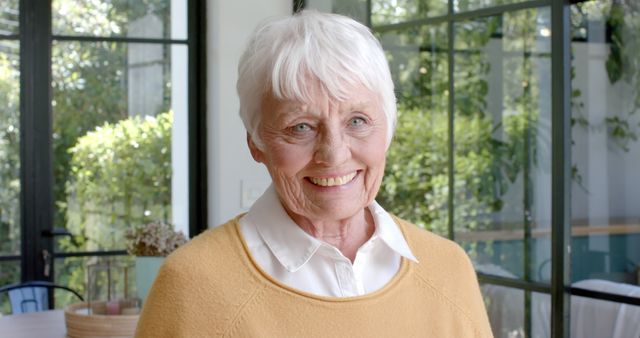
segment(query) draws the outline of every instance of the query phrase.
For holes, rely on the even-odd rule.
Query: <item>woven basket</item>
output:
[[[65,310],[65,320],[67,331],[67,337],[72,338],[96,338],[111,337],[118,338],[133,337],[139,317],[139,315],[114,315],[86,314],[77,310],[88,309],[88,303],[83,302],[69,305]],[[92,303],[93,313],[102,312],[98,309],[104,309],[106,306],[105,302]]]

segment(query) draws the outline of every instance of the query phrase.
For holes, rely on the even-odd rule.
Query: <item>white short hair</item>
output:
[[[283,19],[269,20],[259,25],[253,33],[239,63],[237,89],[240,102],[240,116],[247,131],[256,145],[263,147],[258,132],[262,111],[261,106],[265,95],[272,95],[278,99],[311,102],[309,75],[317,79],[332,98],[343,101],[349,97],[348,89],[354,85],[363,85],[373,92],[378,94],[387,123],[387,146],[391,142],[396,122],[396,102],[393,83],[386,58],[379,42],[367,27],[350,18],[341,15],[305,10]]]

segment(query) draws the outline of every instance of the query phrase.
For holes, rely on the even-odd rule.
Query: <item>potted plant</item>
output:
[[[135,227],[126,231],[125,236],[127,243],[127,250],[129,254],[136,256],[135,261],[136,283],[138,296],[143,303],[152,284],[165,257],[187,241],[187,239],[181,231],[175,231],[172,225],[161,221],[157,221]]]

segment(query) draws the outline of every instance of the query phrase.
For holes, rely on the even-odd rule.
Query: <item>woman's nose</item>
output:
[[[350,154],[348,144],[347,144],[344,136],[339,132],[331,131],[322,133],[318,140],[318,143],[315,152],[314,159],[316,163],[327,165],[333,165],[340,164],[347,160]]]

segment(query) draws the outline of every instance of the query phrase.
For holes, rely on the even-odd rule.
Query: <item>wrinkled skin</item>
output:
[[[370,237],[374,229],[372,219],[366,207],[373,201],[379,189],[384,171],[385,161],[387,124],[378,96],[363,86],[352,86],[350,97],[344,101],[333,100],[316,82],[311,91],[313,99],[307,102],[282,101],[268,95],[263,99],[261,123],[258,130],[262,143],[260,148],[248,137],[249,146],[254,159],[266,166],[271,176],[280,199],[289,216],[308,233],[336,246],[347,256],[355,255],[356,249]]]

